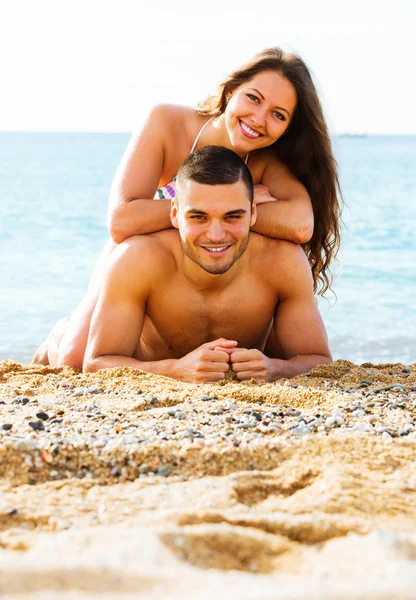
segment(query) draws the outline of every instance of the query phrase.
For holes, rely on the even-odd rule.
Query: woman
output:
[[[245,160],[253,177],[258,214],[253,230],[266,236],[285,239],[303,244],[311,266],[316,291],[323,294],[330,286],[329,266],[338,251],[340,236],[340,192],[336,164],[332,152],[330,139],[317,92],[307,67],[300,57],[284,52],[277,47],[265,50],[234,72],[220,85],[216,95],[208,98],[195,109],[189,107],[165,105],[155,107],[151,112],[140,134],[131,140],[113,180],[109,203],[108,226],[112,239],[103,250],[86,295],[70,320],[59,321],[36,355],[33,361],[81,368],[88,336],[90,320],[98,297],[103,269],[113,248],[131,235],[149,233],[173,227],[170,221],[170,200],[175,194],[174,178],[182,162],[192,150],[208,145],[222,145],[233,150]]]

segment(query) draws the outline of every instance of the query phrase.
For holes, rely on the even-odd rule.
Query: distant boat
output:
[[[356,133],[349,132],[345,133],[339,134],[339,137],[348,138],[366,138],[368,134],[364,133],[360,133],[358,132]]]

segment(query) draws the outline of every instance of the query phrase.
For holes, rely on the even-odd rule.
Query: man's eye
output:
[[[190,217],[190,219],[197,220],[201,220],[205,219],[205,216],[203,215],[194,215]]]
[[[229,215],[227,218],[231,220],[236,220],[241,219],[241,215]]]

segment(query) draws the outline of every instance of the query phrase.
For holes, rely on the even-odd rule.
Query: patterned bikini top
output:
[[[170,200],[175,198],[176,182],[176,177],[175,175],[170,183],[157,189],[154,198],[156,200]],[[196,146],[201,135],[204,129],[213,118],[212,116],[202,127],[198,133],[191,149],[190,154],[195,150]],[[247,164],[248,158],[248,153],[245,159],[245,163]]]

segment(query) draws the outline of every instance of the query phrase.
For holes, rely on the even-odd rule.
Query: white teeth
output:
[[[249,128],[246,124],[241,121],[240,121],[242,129],[252,136],[259,137],[260,135],[260,134]]]
[[[213,252],[219,252],[225,249],[227,247],[222,247],[220,248],[206,248],[208,251]]]

